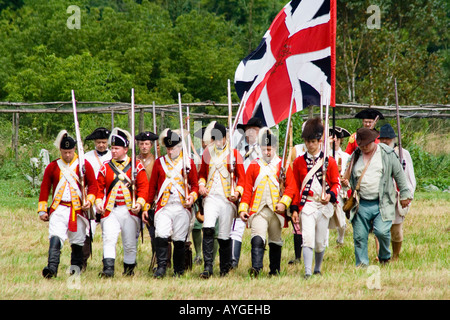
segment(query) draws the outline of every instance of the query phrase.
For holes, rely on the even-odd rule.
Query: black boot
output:
[[[263,267],[263,258],[264,256],[265,244],[263,240],[260,236],[254,236],[251,240],[251,254],[252,266],[250,270],[250,275],[256,277],[257,277],[259,273],[262,269]]]
[[[135,266],[136,268],[136,263],[132,264],[128,264],[124,263],[124,270],[123,275],[126,276],[134,276],[135,273],[134,272]]]
[[[238,267],[241,251],[241,246],[242,242],[237,240],[231,240],[231,247],[232,245],[231,252],[232,253],[231,260],[231,268],[233,269]]]
[[[180,276],[184,274],[185,268],[185,242],[183,241],[173,241],[174,248],[173,251],[173,262],[174,276]]]
[[[48,255],[48,265],[43,269],[42,273],[44,278],[52,278],[57,276],[57,273],[60,260],[61,243],[60,238],[56,236],[52,236],[50,239]]]
[[[80,274],[82,270],[83,266],[83,246],[72,244],[71,247],[72,251],[71,252],[71,274],[76,274],[76,273]]]
[[[204,270],[200,275],[201,278],[208,279],[213,273],[213,259],[214,243],[214,239],[215,229],[213,228],[203,228],[203,239],[202,246],[204,262]]]
[[[82,268],[82,272],[84,272],[86,270],[87,266],[87,261],[91,255],[91,238],[88,236],[87,235],[84,243],[82,252],[83,256]]]
[[[115,259],[111,258],[105,258],[102,260],[103,264],[103,271],[98,275],[101,277],[107,278],[111,278],[114,277]]]
[[[168,238],[162,238],[156,237],[154,241],[155,245],[157,264],[157,268],[153,275],[154,278],[161,278],[165,276],[166,270],[167,269],[168,253],[169,249],[168,248],[169,245]]]
[[[269,266],[270,270],[269,275],[279,275],[280,272],[281,256],[282,247],[281,246],[274,243],[269,243],[269,262],[270,262]]]
[[[295,264],[299,263],[301,259],[302,245],[302,235],[300,234],[295,234],[293,235],[294,245],[295,259],[288,262],[288,264]]]
[[[219,252],[220,272],[220,276],[224,276],[228,274],[228,273],[231,269],[231,258],[232,254],[231,249],[232,249],[231,244],[231,239],[224,240],[222,239],[218,239],[219,245]]]

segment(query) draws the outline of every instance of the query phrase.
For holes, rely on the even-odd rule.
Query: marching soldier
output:
[[[213,141],[205,150],[202,157],[202,162],[199,174],[199,192],[204,197],[203,204],[204,211],[203,234],[203,244],[204,270],[200,276],[206,279],[210,277],[213,273],[214,241],[215,227],[218,220],[218,235],[220,267],[220,275],[223,276],[227,274],[231,267],[231,245],[230,232],[233,219],[237,210],[235,203],[242,194],[245,177],[245,173],[242,158],[236,149],[230,150],[230,144],[227,143],[226,128],[214,120],[205,130],[204,139]],[[231,179],[231,165],[230,158],[232,152],[233,154],[235,167],[233,181]],[[233,194],[231,192],[231,184],[236,182],[236,187]]]
[[[97,191],[97,184],[94,171],[89,162],[85,160],[85,184],[87,187],[87,196],[84,203],[81,203],[82,195],[81,185],[79,180],[80,172],[78,157],[75,151],[76,142],[73,138],[69,136],[66,130],[62,130],[58,135],[54,144],[60,151],[61,157],[57,160],[52,161],[45,170],[40,192],[38,208],[39,218],[43,221],[49,221],[49,237],[50,241],[48,255],[48,264],[42,271],[44,278],[52,278],[57,276],[58,267],[60,262],[60,254],[62,246],[67,238],[70,242],[72,251],[71,256],[71,265],[82,269],[83,257],[82,249],[86,238],[86,230],[88,225],[88,221],[85,212],[93,205]],[[53,197],[51,206],[47,209],[47,203],[51,190]]]
[[[109,138],[109,143],[111,146],[112,160],[102,165],[97,181],[98,183],[98,191],[96,203],[96,211],[101,214],[101,220],[103,243],[103,270],[100,274],[101,277],[113,277],[114,273],[116,253],[116,244],[120,233],[122,237],[124,256],[123,260],[124,266],[124,275],[130,276],[134,275],[134,269],[136,265],[137,243],[141,223],[140,222],[139,214],[144,205],[147,197],[148,187],[148,182],[143,165],[140,161],[136,161],[135,194],[137,200],[133,201],[133,176],[131,158],[127,155],[131,138],[130,134],[126,131],[119,128],[114,128]]]
[[[194,161],[189,158],[190,170],[185,173],[183,164],[182,139],[179,133],[166,128],[160,135],[160,144],[165,146],[167,151],[166,155],[158,158],[155,162],[150,180],[147,203],[150,204],[156,203],[156,209],[154,214],[155,234],[155,245],[157,264],[157,269],[153,276],[159,278],[165,276],[168,259],[168,244],[170,236],[174,244],[173,257],[174,276],[178,276],[183,274],[185,269],[185,244],[189,231],[191,216],[190,208],[194,203],[198,196],[198,180],[196,167]],[[146,209],[143,213],[143,219],[146,224],[149,220],[149,213]],[[184,174],[187,175],[187,186],[184,180]]]
[[[337,202],[335,205],[335,214],[330,221],[329,229],[337,229],[338,233],[338,237],[336,241],[339,246],[343,244],[346,226],[345,212],[343,210],[344,199],[347,199],[347,194],[348,188],[342,186],[337,196]],[[344,138],[349,137],[350,135],[349,131],[343,128],[336,126],[334,131],[332,127],[331,129],[330,127],[329,134],[332,138],[335,133],[335,145],[334,143],[335,150],[335,154],[334,158],[338,166],[340,177],[344,175],[350,155],[343,151],[341,148],[342,143]],[[332,145],[332,142],[329,143]]]
[[[293,165],[293,172],[299,194],[295,204],[298,208],[293,209],[292,219],[294,223],[299,223],[301,218],[303,245],[303,253],[305,269],[305,279],[308,279],[312,274],[312,269],[313,251],[315,251],[315,261],[314,274],[321,274],[321,266],[327,241],[329,221],[334,212],[332,203],[336,203],[337,198],[340,188],[338,167],[333,157],[328,157],[328,167],[326,173],[326,193],[322,199],[323,183],[322,167],[325,160],[321,151],[322,139],[324,129],[321,118],[314,118],[308,120],[305,125],[302,135],[308,150],[303,156],[296,158]]]
[[[256,277],[263,268],[263,260],[266,242],[269,246],[270,275],[277,275],[280,271],[281,252],[283,243],[281,236],[282,228],[287,226],[287,221],[285,213],[295,195],[295,181],[294,181],[291,168],[288,166],[286,173],[286,186],[283,194],[281,196],[279,190],[280,186],[278,178],[281,166],[281,161],[280,157],[276,155],[277,145],[276,137],[269,128],[262,128],[259,133],[259,142],[262,152],[262,157],[253,161],[247,170],[244,191],[239,208],[240,217],[251,229],[251,256],[252,266],[249,271],[251,275]]]
[[[377,110],[369,108],[361,111],[355,115],[355,118],[362,119],[362,121],[363,127],[368,128],[373,128],[375,120],[378,116],[379,119],[384,119],[384,117],[382,113]],[[350,155],[355,151],[358,145],[357,144],[357,139],[356,132],[350,136],[348,144],[346,148],[345,152]],[[379,143],[379,139],[375,139],[375,143]]]
[[[94,170],[96,179],[98,177],[98,173],[100,169],[104,162],[111,160],[111,152],[108,148],[108,139],[111,132],[107,129],[103,127],[99,127],[84,139],[87,141],[94,140],[94,150],[85,153],[85,158],[92,166]],[[96,221],[91,221],[90,225],[91,231],[87,230],[87,234],[84,246],[83,247],[83,269],[86,269],[87,265],[87,261],[91,253],[91,236],[94,236],[99,219],[96,219]],[[92,209],[93,209],[95,213],[95,204]]]
[[[236,129],[244,131],[246,144],[243,151],[241,153],[244,163],[244,168],[246,171],[252,161],[262,156],[260,147],[258,143],[258,138],[259,130],[264,127],[262,120],[256,117],[252,117],[246,124],[238,124]],[[232,240],[232,268],[237,268],[239,262],[241,250],[242,237],[247,224],[238,217],[233,220],[230,236]]]

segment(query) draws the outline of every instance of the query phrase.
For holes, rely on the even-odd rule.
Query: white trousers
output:
[[[282,231],[282,227],[281,222],[277,214],[272,211],[268,206],[264,206],[262,210],[254,214],[250,217],[249,224],[251,228],[251,239],[255,236],[260,236],[267,244],[266,238],[266,234],[268,234],[268,243],[274,243],[280,246],[284,244],[281,235]]]
[[[155,224],[155,237],[166,238],[170,237],[174,241],[185,241],[189,230],[190,224],[190,212],[184,208],[181,202],[177,201],[171,202],[169,201],[163,208],[156,212],[154,224]]]
[[[109,258],[116,259],[116,245],[118,240],[119,234],[121,234],[124,254],[123,262],[127,264],[134,264],[136,261],[137,245],[140,229],[140,219],[137,217],[130,214],[126,206],[120,206],[114,207],[108,217],[104,218],[101,222],[103,242],[103,258]]]
[[[239,218],[238,218],[233,219],[233,220],[230,232],[230,238],[237,241],[242,242],[242,240],[243,234],[246,228],[246,223]]]
[[[319,210],[315,212],[310,214],[301,214],[302,231],[302,235],[303,247],[309,247],[315,249],[315,251],[320,253],[326,248],[328,237],[328,233],[329,219]]]
[[[217,220],[219,221],[218,226],[218,239],[226,240],[230,238],[230,231],[233,220],[234,215],[236,208],[231,202],[227,200],[222,197],[214,195],[208,195],[204,200],[203,207],[204,205],[204,217],[203,228],[215,228]]]
[[[69,239],[69,243],[72,244],[83,246],[86,236],[86,228],[88,223],[86,219],[78,215],[77,218],[77,231],[75,232],[68,231],[68,225],[72,208],[67,206],[59,205],[56,210],[52,212],[50,216],[49,223],[49,238],[55,236],[59,237],[61,241],[62,246],[66,239]]]

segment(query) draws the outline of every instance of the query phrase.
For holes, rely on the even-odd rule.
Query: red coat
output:
[[[297,193],[294,200],[294,205],[298,207],[298,212],[301,212],[303,206],[300,206],[301,196],[303,190],[300,190],[304,179],[308,173],[307,164],[305,159],[306,153],[304,155],[296,158],[293,164],[293,173],[296,184]],[[326,181],[329,187],[329,193],[331,193],[331,202],[336,202],[337,196],[339,192],[340,188],[339,175],[339,170],[336,162],[334,158],[330,156],[328,162],[326,177]],[[309,190],[309,196],[314,196],[313,191]],[[320,167],[319,170],[323,170]]]
[[[242,195],[244,190],[245,178],[245,171],[241,154],[235,149],[233,150],[235,162],[235,170],[234,181],[236,185],[235,191],[237,191]],[[202,156],[202,161],[201,166],[199,172],[199,183],[203,182],[206,186],[209,173],[210,163],[211,159],[211,155],[208,148],[206,148]],[[227,168],[229,172],[231,172],[230,163],[230,153],[227,157]]]
[[[103,201],[105,194],[109,189],[111,185],[116,178],[116,175],[109,164],[113,159],[104,163],[100,169],[97,180],[98,186],[97,201]],[[145,169],[140,161],[136,159],[136,172],[137,172],[135,184],[136,192],[136,203],[140,203],[143,208],[145,205],[145,199],[147,198],[148,186],[148,180],[146,174]],[[115,198],[124,199],[131,215],[136,215],[130,211],[132,202],[131,198],[126,198],[127,191],[120,188],[120,190]],[[115,200],[111,198],[113,191],[111,190],[106,196],[104,204],[105,211],[101,218],[107,217],[110,213],[112,209],[111,205],[108,209],[108,203]],[[131,180],[132,172],[131,168],[125,173]],[[128,156],[127,163],[132,160]]]
[[[42,211],[47,212],[47,202],[51,191],[52,197],[52,203],[49,212],[49,216],[56,209],[60,202],[60,192],[55,196],[56,189],[61,178],[62,174],[57,162],[59,159],[53,161],[46,167],[41,185],[39,199],[38,212]],[[88,161],[85,161],[85,187],[87,187],[86,193],[87,195],[87,200],[93,204],[97,193],[97,182],[95,177],[95,173],[91,165]],[[76,215],[72,217],[69,223],[69,228],[72,232],[76,230],[76,219],[77,215],[87,216],[81,209],[81,202],[77,194],[76,196],[72,197],[72,206],[75,210]],[[78,163],[75,169],[75,173],[79,176],[80,173]],[[68,165],[73,165],[75,161],[78,162],[78,156],[75,156],[71,163]],[[81,189],[81,185],[77,182],[79,188]]]
[[[163,156],[157,159],[154,164],[149,184],[147,202],[150,205],[146,207],[148,207],[155,201],[166,179],[166,174],[161,164],[161,160],[165,161]],[[188,175],[189,194],[193,196],[195,201],[198,197],[198,176],[196,167],[194,162],[191,158],[190,162],[191,168]],[[163,197],[162,196],[158,201],[156,211],[160,210],[166,204],[162,201]],[[184,198],[180,200],[184,203],[184,199]],[[181,171],[181,176],[183,173]]]
[[[245,180],[244,193],[241,199],[239,210],[239,212],[249,210],[249,215],[256,213],[260,200],[255,198],[257,192],[258,186],[255,185],[257,179],[260,173],[261,168],[257,160],[253,160],[248,167]],[[274,207],[278,201],[279,202],[285,204],[286,208],[289,207],[297,192],[292,170],[289,165],[286,172],[285,189],[283,195],[277,199],[276,192],[271,191],[272,200]],[[276,180],[278,181],[279,174],[281,166],[281,161],[277,164]],[[284,227],[287,227],[287,220],[286,218]],[[255,188],[255,192],[253,192],[253,188]],[[267,186],[269,183],[266,184],[266,188]]]

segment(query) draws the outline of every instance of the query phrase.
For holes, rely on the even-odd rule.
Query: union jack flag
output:
[[[271,127],[288,117],[292,94],[293,90],[295,102],[293,113],[297,112],[310,105],[320,105],[320,93],[323,92],[323,97],[333,107],[335,103],[335,50],[336,28],[336,0],[292,0],[279,12],[257,48],[240,62],[236,70],[234,84],[237,93],[241,100],[247,91],[242,117],[238,122],[245,123],[254,116],[264,119],[267,126]]]

